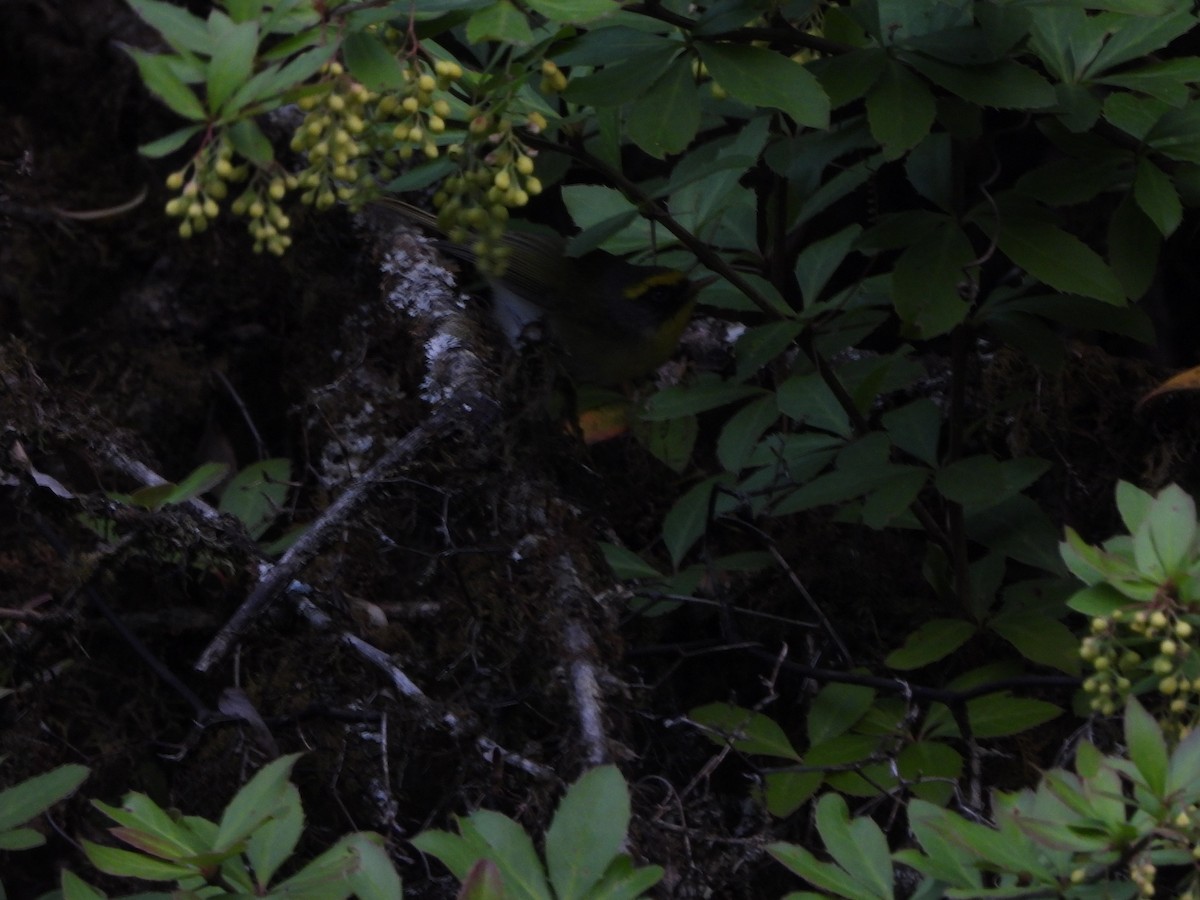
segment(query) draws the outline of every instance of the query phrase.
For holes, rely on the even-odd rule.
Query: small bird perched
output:
[[[576,258],[566,256],[566,241],[559,236],[510,231],[502,237],[508,263],[500,275],[484,274],[493,294],[494,315],[509,339],[516,344],[525,328],[535,321],[544,321],[550,337],[564,353],[568,372],[580,382],[607,387],[647,375],[669,358],[694,310],[697,288],[682,272],[664,267],[635,265],[599,249]],[[423,227],[444,234],[435,215],[402,201],[385,198],[374,202]],[[477,254],[469,247],[449,242],[444,247],[451,256],[475,264]]]

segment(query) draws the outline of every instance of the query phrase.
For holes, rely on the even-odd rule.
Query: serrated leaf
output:
[[[300,795],[294,785],[289,784],[279,813],[256,830],[251,836],[246,848],[245,853],[260,889],[269,884],[280,867],[293,853],[303,831],[304,819]]]
[[[160,99],[173,111],[184,118],[194,121],[205,121],[207,117],[204,107],[194,92],[178,77],[165,57],[130,48],[128,51],[137,64],[141,78],[151,92]]]
[[[238,111],[224,109],[225,102],[251,77],[258,45],[259,35],[257,22],[241,22],[226,30],[219,41],[215,43],[212,56],[207,66],[207,99],[209,112],[215,116],[219,113],[229,115]]]
[[[802,65],[775,51],[749,45],[735,44],[701,43],[698,47],[701,59],[717,84],[734,97],[752,106],[778,108],[787,113],[799,125],[822,129],[828,127],[830,107],[829,100],[816,78]]]
[[[894,876],[887,842],[879,826],[867,817],[850,819],[845,799],[841,795],[832,792],[823,795],[817,805],[815,816],[818,830],[827,850],[834,859],[861,886],[859,895],[888,900],[893,896]]]
[[[1167,778],[1169,760],[1166,741],[1159,725],[1132,694],[1126,704],[1124,719],[1125,740],[1129,758],[1156,799],[1163,799]]]
[[[889,60],[882,73],[866,95],[866,106],[869,125],[873,137],[883,146],[885,159],[897,159],[914,147],[928,134],[935,118],[936,106],[933,96],[925,82],[904,66],[893,60]]]
[[[525,15],[510,0],[499,0],[475,11],[470,17],[467,24],[467,38],[469,43],[476,44],[491,41],[525,47],[533,41],[533,34]]]
[[[760,388],[724,381],[718,378],[699,379],[690,385],[674,386],[658,392],[651,397],[642,414],[645,419],[653,421],[689,415],[693,415],[766,393]]]
[[[630,819],[630,796],[625,782],[616,766],[607,765],[593,769],[583,775],[567,792],[560,803],[545,837],[547,866],[558,900],[582,900],[602,877],[621,848]]]
[[[962,619],[941,619],[927,621],[906,637],[903,646],[892,652],[885,658],[885,664],[894,669],[904,671],[917,669],[948,656],[964,644],[977,630],[975,625]]]
[[[1054,668],[1071,675],[1078,675],[1080,671],[1079,640],[1068,627],[1058,620],[1027,610],[1001,616],[989,623],[989,627],[1012,645],[1026,658],[1036,663]]]
[[[993,738],[1004,737],[1030,730],[1062,714],[1062,709],[1053,704],[1035,699],[1014,697],[1004,693],[991,694],[968,701],[967,710],[974,738]]]
[[[907,248],[896,262],[892,279],[893,297],[897,313],[917,337],[928,339],[947,333],[964,320],[971,307],[963,295],[963,286],[970,277],[964,268],[977,256],[970,242],[958,225],[947,220],[930,235]]]
[[[151,158],[160,158],[169,154],[183,146],[191,138],[202,130],[203,125],[189,125],[175,131],[161,138],[138,147],[139,154]]]
[[[744,406],[727,421],[717,442],[717,457],[727,472],[737,473],[747,466],[751,454],[764,432],[778,420],[779,413],[774,396],[767,395],[754,400]]]
[[[1149,160],[1143,157],[1138,163],[1134,184],[1134,198],[1140,208],[1154,223],[1164,237],[1169,237],[1178,227],[1182,218],[1182,204],[1178,194],[1169,176]]]
[[[244,157],[260,167],[268,167],[274,159],[273,149],[269,141],[256,123],[249,119],[242,119],[232,124],[226,131],[236,151]]]
[[[631,550],[608,542],[601,542],[599,546],[608,564],[617,578],[622,579],[659,578],[663,577],[660,572]]]
[[[128,0],[129,4],[139,16],[160,32],[169,44],[178,50],[187,50],[206,55],[212,55],[213,43],[206,23],[183,8],[175,5],[157,0]]]
[[[264,534],[279,515],[285,504],[290,487],[291,463],[287,458],[273,458],[251,464],[238,472],[225,488],[221,495],[219,507],[220,512],[233,515],[242,522],[250,536],[256,540]]]
[[[460,825],[466,834],[468,824],[489,849],[491,857],[501,870],[507,890],[514,897],[523,900],[551,900],[552,895],[531,838],[520,825],[507,816],[486,810],[479,810]]]
[[[553,22],[571,24],[588,23],[600,18],[612,15],[620,9],[621,5],[617,0],[525,0],[526,4]]]
[[[213,846],[217,851],[228,849],[246,838],[268,818],[285,809],[291,786],[288,780],[293,767],[302,754],[296,753],[278,758],[260,769],[237,793],[224,810]]]
[[[719,487],[729,485],[734,479],[727,472],[722,475],[711,477],[695,485],[679,498],[665,516],[662,527],[663,539],[674,566],[678,567],[686,554],[707,529],[711,514],[716,509],[712,492]]]
[[[864,716],[874,703],[876,691],[866,686],[832,683],[823,687],[812,700],[806,722],[809,745],[823,744],[844,733]]]
[[[1022,109],[1044,109],[1055,105],[1057,98],[1052,85],[1034,70],[1010,60],[977,66],[957,66],[937,61],[919,54],[901,51],[897,56],[936,84],[974,104],[987,107]]]
[[[93,865],[105,874],[138,878],[155,881],[173,881],[197,874],[197,869],[191,866],[160,860],[138,853],[96,844],[84,839],[82,844],[85,854]]]
[[[342,52],[348,69],[359,81],[372,90],[396,90],[403,87],[405,82],[403,69],[397,59],[380,38],[369,32],[359,31],[348,35],[342,44]]]
[[[629,110],[626,121],[627,132],[631,140],[650,155],[660,159],[682,151],[690,145],[700,124],[700,106],[698,90],[689,61],[679,56],[651,86],[649,90],[634,100]]]
[[[1176,578],[1183,574],[1192,561],[1190,557],[1197,533],[1196,506],[1193,498],[1177,485],[1172,484],[1162,490],[1156,498],[1147,518],[1150,536],[1157,556],[1168,577]]]
[[[730,742],[734,748],[743,753],[771,756],[798,762],[801,758],[777,722],[763,714],[731,704],[723,703],[713,703],[692,709],[688,714],[691,719],[705,728],[705,736],[719,745]]]
[[[997,240],[1000,249],[1017,265],[1042,282],[1059,291],[1078,294],[1122,306],[1126,299],[1123,287],[1113,272],[1098,254],[1076,237],[1047,221],[1027,218],[1006,217],[1001,220]]]
[[[768,853],[796,874],[823,890],[832,892],[836,897],[859,898],[863,896],[861,886],[854,879],[838,866],[818,860],[811,852],[797,845],[782,843],[774,843],[767,846]]]
[[[71,795],[87,777],[90,770],[82,765],[68,764],[30,778],[0,792],[0,831],[25,824],[61,800]]]

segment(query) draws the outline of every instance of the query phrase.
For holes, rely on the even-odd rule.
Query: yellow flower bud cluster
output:
[[[540,83],[540,91],[545,94],[559,94],[566,90],[568,83],[568,78],[552,60],[546,60],[542,63],[541,70],[542,77]]]
[[[452,242],[471,246],[480,270],[493,275],[501,274],[507,264],[509,247],[502,241],[510,211],[524,206],[544,188],[535,173],[535,152],[520,140],[510,119],[477,110],[468,123],[467,140],[481,147],[481,152],[469,153],[458,144],[449,148],[452,155],[462,157],[465,162],[460,172],[446,178],[433,198],[440,225]],[[537,133],[548,125],[543,115],[535,112],[528,117],[526,128]]]
[[[465,74],[459,64],[448,60],[437,60],[431,67],[419,58],[411,58],[407,67],[403,71],[404,87],[396,92],[383,95],[375,105],[374,120],[385,128],[375,130],[377,149],[383,151],[383,160],[386,165],[394,167],[420,153],[424,159],[437,159],[443,150],[437,141],[447,129],[447,121],[453,111],[446,92]]]
[[[361,84],[349,77],[339,62],[329,62],[321,70],[327,80],[322,83],[323,90],[302,97],[297,104],[307,114],[290,141],[292,150],[306,154],[308,165],[297,177],[298,186],[302,189],[301,201],[322,210],[328,209],[339,199],[357,205],[368,200],[374,191],[365,136],[370,118],[369,104],[377,98]]]
[[[1156,895],[1155,880],[1157,869],[1154,863],[1150,862],[1147,857],[1139,860],[1131,862],[1129,866],[1129,878],[1137,886],[1139,897],[1152,897]]]
[[[293,242],[288,232],[292,223],[279,203],[290,189],[298,188],[298,179],[294,176],[275,176],[267,183],[261,180],[255,182],[230,205],[234,214],[247,216],[250,220],[248,230],[254,240],[253,251],[260,254],[264,250],[281,257]]]
[[[167,189],[180,193],[167,202],[165,209],[167,215],[181,219],[177,232],[185,239],[206,230],[210,221],[219,215],[221,202],[227,196],[229,183],[245,180],[249,172],[247,165],[235,166],[232,161],[234,154],[233,146],[224,138],[205,143],[190,162],[182,169],[171,173],[166,180]]]
[[[1196,671],[1196,661],[1189,641],[1195,630],[1191,622],[1170,610],[1144,608],[1134,611],[1122,608],[1091,620],[1091,634],[1081,641],[1080,656],[1093,670],[1082,686],[1091,697],[1091,709],[1106,716],[1116,713],[1135,682],[1153,684],[1166,704],[1165,714],[1158,716],[1165,730],[1181,735],[1193,727],[1200,711],[1200,677],[1190,677],[1188,673]]]

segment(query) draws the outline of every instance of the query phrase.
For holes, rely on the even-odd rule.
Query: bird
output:
[[[579,383],[611,387],[635,381],[653,372],[672,355],[694,310],[698,288],[682,271],[662,266],[638,265],[599,249],[574,258],[566,255],[567,241],[561,235],[509,229],[500,238],[506,263],[500,272],[488,273],[495,266],[478,266],[491,289],[494,317],[510,342],[517,345],[532,322],[542,321],[550,339],[561,349],[567,373]],[[373,202],[426,229],[447,236],[436,215],[402,200],[384,197]],[[440,244],[449,256],[476,265],[479,254],[474,247],[445,240]]]

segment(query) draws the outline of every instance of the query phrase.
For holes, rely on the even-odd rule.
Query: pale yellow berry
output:
[[[1162,628],[1166,626],[1168,622],[1167,616],[1160,610],[1156,610],[1150,615],[1149,622],[1152,627],[1158,628]]]
[[[184,174],[180,170],[169,174],[166,180],[166,184],[167,188],[173,191],[179,190],[182,186],[184,181]]]

